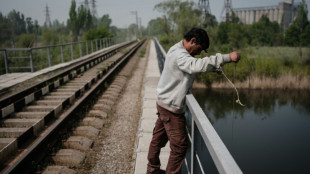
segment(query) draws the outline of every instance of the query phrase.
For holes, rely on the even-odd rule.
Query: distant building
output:
[[[240,8],[235,8],[232,10],[239,18],[242,23],[247,24],[251,24],[257,22],[258,22],[262,15],[267,15],[270,21],[275,21],[283,25],[284,28],[288,28],[289,25],[293,22],[296,17],[300,4],[294,4],[294,0],[286,0],[285,2],[281,2],[277,5],[279,6],[260,7]]]

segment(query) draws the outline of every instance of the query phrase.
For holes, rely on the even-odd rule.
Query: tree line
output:
[[[112,21],[108,14],[104,14],[99,18],[91,14],[90,10],[83,5],[77,6],[76,1],[72,0],[68,15],[68,20],[64,23],[60,23],[57,19],[52,22],[50,26],[40,26],[37,20],[34,20],[30,17],[26,17],[21,13],[15,10],[10,11],[7,15],[3,15],[0,11],[0,47],[28,47],[50,45],[58,44],[68,42],[72,42],[84,40],[91,40],[100,38],[111,37],[117,34],[118,30],[115,26],[111,26]]]
[[[292,88],[301,83],[306,82],[310,74],[310,48],[310,24],[307,17],[308,13],[307,6],[304,0],[301,4],[294,22],[286,29],[279,23],[270,21],[266,15],[263,15],[258,22],[248,25],[241,23],[238,17],[233,12],[230,17],[230,21],[227,21],[218,23],[215,17],[211,14],[202,15],[202,12],[193,1],[167,0],[156,5],[154,9],[162,13],[162,16],[150,21],[147,28],[149,34],[157,37],[166,51],[174,44],[183,39],[184,34],[193,27],[198,27],[206,29],[210,39],[210,47],[208,50],[208,54],[212,55],[218,52],[226,53],[237,50],[241,53],[242,58],[237,66],[230,64],[223,67],[225,74],[234,80],[244,83],[244,87],[261,87],[264,82],[267,86],[269,81],[263,79],[270,79],[274,82],[278,79],[291,79],[292,85],[288,85]],[[218,83],[226,82],[226,79],[222,76],[211,73],[202,73],[196,76],[196,81],[206,84],[210,88],[213,84]],[[208,56],[203,51],[200,57]],[[302,88],[308,88],[309,84]]]
[[[244,47],[249,46],[310,46],[310,24],[308,18],[308,12],[305,0],[303,0],[298,11],[298,13],[293,23],[285,30],[280,23],[270,21],[266,15],[262,16],[259,21],[250,25],[246,25],[240,22],[239,18],[233,13],[230,17],[231,21],[217,23],[215,16],[211,14],[206,14],[204,19],[201,11],[194,2],[190,1],[173,0],[169,0],[164,2],[157,4],[154,9],[162,13],[162,17],[151,20],[148,24],[147,31],[152,35],[157,35],[165,48],[169,48],[174,43],[182,39],[183,35],[192,27],[200,27],[206,29],[211,41],[211,50],[227,51]]]

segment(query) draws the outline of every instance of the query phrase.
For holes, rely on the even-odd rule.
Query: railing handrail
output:
[[[29,67],[15,67],[15,69],[30,69],[32,73],[33,72],[35,71],[34,62],[33,51],[38,50],[46,50],[48,67],[52,66],[52,59],[58,55],[51,57],[51,53],[50,53],[52,48],[58,48],[59,53],[60,57],[60,62],[63,63],[65,62],[64,58],[64,47],[71,46],[70,53],[71,51],[71,62],[74,58],[74,53],[73,48],[75,45],[79,45],[79,57],[83,56],[83,48],[85,45],[85,51],[84,55],[85,55],[89,54],[89,50],[91,52],[98,51],[98,47],[101,49],[112,45],[114,42],[111,37],[105,37],[107,38],[103,38],[91,40],[82,41],[66,43],[54,45],[43,46],[39,47],[23,48],[0,48],[0,52],[3,52],[5,74],[8,74],[11,67],[11,66],[8,65],[13,63],[8,60],[12,59],[12,57],[10,57],[8,53],[11,52],[20,52],[22,51],[26,53],[27,51],[28,56],[24,58],[30,57],[29,58]],[[66,57],[67,59],[70,55],[70,54]],[[98,46],[98,41],[99,41],[99,45]],[[91,44],[88,43],[90,42]],[[91,50],[88,49],[90,48]]]
[[[220,174],[241,174],[242,172],[230,153],[221,139],[214,128],[201,108],[195,98],[192,94],[188,94],[187,96],[186,94],[186,104],[189,109],[193,119],[203,139],[218,170]]]
[[[74,42],[65,43],[61,44],[51,45],[36,47],[22,48],[21,47],[17,48],[0,48],[0,51],[6,51],[4,50],[11,51],[27,51],[35,49],[41,49],[53,47],[65,46],[74,44],[78,44],[87,42],[91,42],[100,40],[104,40],[112,38],[113,37],[105,37],[107,38],[103,38],[91,40],[80,41]]]
[[[189,173],[193,173],[194,166],[193,162],[194,154],[193,156],[194,149],[193,151],[195,141],[194,134],[195,134],[194,130],[194,126],[196,125],[205,144],[219,173],[222,174],[242,174],[242,172],[232,156],[223,142],[210,122],[193,95],[191,93],[186,95],[186,104],[189,109],[190,113],[192,117],[192,121],[191,128],[192,132],[189,132],[191,142],[192,146],[191,155],[191,163],[186,165],[191,165]],[[156,38],[154,38],[155,43],[159,49],[159,53],[158,55],[161,59],[165,59],[166,53]],[[159,60],[159,64],[164,62],[164,60]],[[201,164],[197,164],[201,167],[199,168],[202,169]],[[162,71],[162,69],[159,70]],[[204,171],[201,172],[204,173]]]

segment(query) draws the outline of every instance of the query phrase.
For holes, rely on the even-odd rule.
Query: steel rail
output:
[[[44,131],[22,154],[18,155],[20,157],[15,160],[7,167],[0,172],[6,174],[11,173],[28,173],[33,172],[36,164],[49,152],[51,147],[56,143],[61,136],[61,132],[67,131],[67,127],[68,123],[75,119],[74,116],[77,111],[83,106],[87,104],[98,92],[104,88],[105,82],[110,82],[116,74],[128,61],[134,54],[137,50],[144,42],[144,40],[137,43],[131,51],[119,58],[111,69],[99,80],[97,82],[92,88],[85,92],[83,96],[75,101],[74,105],[73,105],[63,113],[62,112],[61,116]]]
[[[42,82],[40,82],[21,91],[1,99],[0,100],[0,109],[1,109],[13,103],[14,103],[14,107],[20,108],[18,106],[21,101],[19,101],[22,97],[26,96],[46,86],[46,84],[51,83],[58,79],[59,78],[64,76],[69,75],[69,78],[72,78],[70,72],[74,70],[78,70],[82,67],[95,60],[96,59],[114,52],[133,43],[134,42],[128,42],[130,43],[123,44],[118,47],[108,50],[105,51],[99,54],[92,56],[85,60],[83,60],[70,67],[66,70],[55,75]],[[2,118],[2,114],[0,111],[0,119]]]

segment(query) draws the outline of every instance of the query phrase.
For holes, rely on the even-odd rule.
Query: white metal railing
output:
[[[113,38],[101,38],[103,39],[90,40],[86,41],[74,42],[62,44],[45,46],[40,47],[26,48],[0,48],[0,58],[3,57],[3,66],[4,70],[1,70],[0,74],[5,74],[13,72],[21,72],[28,71],[32,72],[61,63],[67,62],[99,50],[113,45],[115,44]],[[39,67],[34,64],[39,61],[41,64]]]
[[[187,123],[188,136],[191,144],[186,156],[185,162],[182,169],[182,173],[194,174],[199,173],[207,173],[206,156],[211,156],[212,160],[214,163],[217,171],[221,174],[241,174],[242,172],[225,145],[203,111],[192,94],[189,93],[186,97],[186,104],[188,109],[186,113],[186,116],[189,123]],[[166,54],[159,43],[157,39],[154,39],[160,70],[161,73],[163,67]]]

